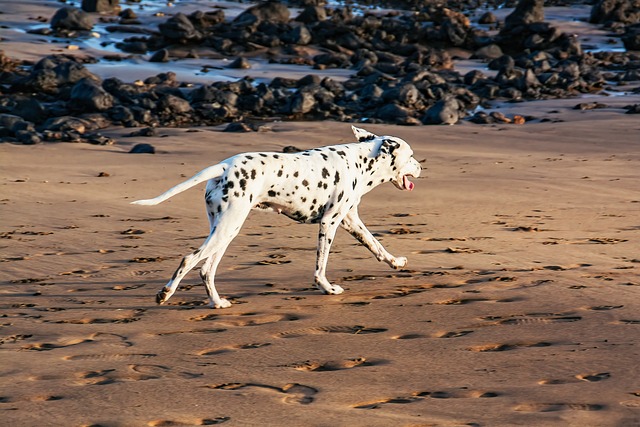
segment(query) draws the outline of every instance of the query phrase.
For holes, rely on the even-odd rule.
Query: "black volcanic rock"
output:
[[[503,31],[510,31],[517,27],[524,26],[534,23],[544,22],[544,0],[520,0],[512,13],[505,18],[504,27]]]
[[[118,9],[119,5],[119,0],[82,0],[81,8],[86,12],[94,12],[103,13],[112,12]]]
[[[188,41],[196,41],[201,39],[202,35],[195,27],[188,17],[182,13],[178,13],[166,21],[166,22],[159,24],[159,29],[162,36],[172,41],[185,43]]]
[[[53,30],[67,30],[72,31],[76,30],[83,31],[90,31],[93,27],[93,21],[90,15],[83,11],[83,10],[68,6],[57,10],[51,19],[50,25]]]
[[[73,108],[84,112],[89,111],[105,111],[112,107],[114,103],[114,98],[94,80],[86,78],[84,78],[74,85],[71,91],[69,102]]]

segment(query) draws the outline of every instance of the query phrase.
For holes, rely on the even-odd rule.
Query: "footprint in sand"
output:
[[[121,291],[124,290],[124,291],[128,290],[132,290],[140,288],[146,286],[146,284],[137,284],[135,285],[117,285],[110,288],[110,289],[115,290]]]
[[[606,373],[596,373],[582,374],[576,375],[577,379],[589,382],[596,382],[600,381],[605,380],[611,377],[610,373],[604,372]]]
[[[471,390],[464,388],[439,391],[427,391],[415,392],[408,396],[396,397],[378,400],[376,401],[354,405],[351,407],[358,409],[377,409],[386,404],[407,404],[429,398],[437,399],[462,398],[491,398],[498,397],[499,393],[489,391]]]
[[[401,340],[410,339],[417,339],[426,337],[426,335],[417,333],[408,333],[410,334],[405,334],[392,337],[392,339],[397,339]]]
[[[148,353],[128,353],[108,354],[99,354],[82,354],[78,355],[66,356],[62,359],[72,361],[80,360],[85,361],[130,361],[141,360],[152,358],[157,356],[156,354]]]
[[[480,319],[490,321],[495,325],[527,325],[548,324],[572,322],[578,321],[583,318],[580,316],[575,316],[559,313],[533,313],[529,314],[518,314],[503,316],[485,316]]]
[[[100,332],[91,335],[90,338],[93,341],[103,343],[115,347],[129,347],[133,345],[131,342],[127,341],[126,337],[121,335],[110,333],[104,333]]]
[[[360,335],[385,332],[388,329],[380,328],[371,328],[358,325],[353,326],[337,326],[315,327],[302,329],[279,333],[277,336],[283,338],[291,338],[311,335],[337,333]]]
[[[640,325],[640,319],[622,319],[617,322],[618,323],[628,325]]]
[[[520,412],[550,412],[570,410],[581,411],[596,411],[605,409],[605,405],[597,404],[573,403],[528,403],[516,406],[513,410]]]
[[[179,427],[198,426],[215,425],[224,423],[231,420],[231,417],[224,417],[224,416],[211,419],[204,419],[193,421],[184,421],[160,420],[156,420],[148,422],[147,425],[151,427]]]
[[[265,347],[272,344],[267,342],[268,343],[253,343],[237,345],[208,349],[200,350],[202,351],[197,352],[197,355],[202,356],[208,356],[221,354],[231,352],[235,350],[242,349],[255,349]]]
[[[22,347],[23,350],[40,351],[47,351],[74,346],[85,343],[92,342],[88,339],[70,339],[68,340],[64,340],[57,343],[35,343],[26,345]]]
[[[76,373],[76,384],[81,385],[105,385],[120,382],[144,381],[165,378],[191,379],[200,377],[204,374],[178,371],[166,366],[147,364],[130,364],[126,370],[107,369],[96,371],[88,371]]]
[[[48,395],[37,395],[17,398],[13,398],[6,396],[0,396],[0,403],[12,403],[20,401],[41,402],[56,401],[64,399],[64,397],[55,395]]]
[[[600,381],[605,380],[611,377],[610,373],[604,372],[606,373],[588,373],[575,375],[574,377],[566,379],[548,379],[540,380],[537,384],[544,385],[559,385],[563,384],[576,383],[581,381],[592,382],[596,382]]]
[[[156,334],[159,336],[173,335],[182,334],[209,334],[220,333],[228,330],[225,328],[211,328],[209,329],[198,329],[179,331],[175,331],[163,332]]]
[[[395,290],[394,291],[376,295],[371,298],[373,299],[387,299],[398,298],[418,294],[426,291],[432,287],[419,285],[417,286],[408,287],[406,286],[400,287]]]
[[[224,384],[204,386],[207,388],[218,390],[237,390],[247,388],[256,388],[271,391],[275,391],[286,395],[283,398],[283,402],[289,404],[299,404],[306,405],[312,403],[314,400],[314,395],[319,391],[314,388],[296,383],[289,383],[282,387],[261,384],[249,383],[226,383]]]
[[[440,332],[434,335],[435,338],[456,338],[468,335],[474,332],[473,330],[464,330],[462,331],[458,331]]]
[[[213,321],[224,326],[234,327],[255,326],[280,322],[283,321],[295,321],[300,319],[300,315],[284,314],[265,314],[250,312],[249,313],[229,314],[207,314],[194,317],[189,320],[194,321]]]
[[[477,352],[497,352],[513,350],[522,348],[547,347],[553,345],[548,342],[533,342],[531,343],[506,343],[488,344],[477,346],[472,347],[467,350]]]
[[[599,311],[605,311],[617,309],[624,307],[624,305],[602,305],[600,306],[595,306],[587,307],[588,310]]]
[[[343,360],[334,360],[322,362],[316,361],[308,361],[298,364],[288,365],[299,371],[316,372],[323,372],[344,370],[364,366],[371,366],[383,363],[380,361],[369,361],[363,357],[358,358]]]

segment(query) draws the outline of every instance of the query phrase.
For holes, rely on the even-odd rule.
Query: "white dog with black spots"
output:
[[[397,137],[379,136],[352,126],[358,142],[312,149],[296,153],[259,152],[239,154],[201,171],[191,178],[177,185],[156,198],[131,202],[138,205],[155,205],[202,182],[207,181],[205,199],[210,225],[210,234],[200,248],[185,256],[171,279],[156,295],[157,303],[162,304],[173,295],[183,277],[201,261],[205,260],[200,273],[210,299],[211,307],[224,309],[232,304],[219,296],[214,284],[214,276],[218,265],[226,249],[239,232],[251,209],[274,211],[302,223],[316,223],[320,225],[315,273],[315,285],[326,294],[339,294],[344,291],[340,286],[330,283],[326,277],[326,267],[331,245],[338,227],[343,227],[374,254],[377,259],[396,269],[403,268],[408,259],[391,255],[363,224],[357,212],[361,197],[377,186],[390,181],[400,190],[413,191],[414,185],[408,178],[420,176],[421,167],[408,143]]]

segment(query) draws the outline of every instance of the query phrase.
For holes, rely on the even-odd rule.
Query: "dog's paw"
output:
[[[170,297],[171,296],[170,289],[169,289],[165,287],[160,290],[156,295],[156,303],[158,304],[162,304],[167,301]]]
[[[408,261],[409,260],[405,257],[397,257],[393,260],[392,261],[392,267],[395,269],[399,269],[403,268],[407,265]]]
[[[331,295],[336,295],[341,294],[345,291],[344,290],[341,286],[337,285],[330,285],[329,288],[324,290],[325,293]]]
[[[220,309],[227,308],[231,307],[232,303],[226,299],[222,298],[219,301],[212,304],[212,307],[216,309]]]

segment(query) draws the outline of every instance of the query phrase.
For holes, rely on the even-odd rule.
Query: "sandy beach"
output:
[[[396,135],[409,141],[427,169],[410,195],[386,184],[365,197],[360,209],[365,222],[393,254],[409,256],[408,268],[398,272],[387,269],[341,230],[330,257],[329,278],[347,289],[343,295],[326,296],[311,288],[317,227],[297,224],[277,214],[253,213],[223,259],[218,276],[219,291],[235,303],[229,310],[210,310],[197,274],[191,273],[168,305],[155,306],[154,294],[171,275],[182,255],[199,245],[207,231],[200,187],[156,207],[130,206],[130,200],[153,196],[201,168],[251,147],[277,151],[290,144],[305,148],[351,141],[346,123],[273,123],[271,131],[251,135],[222,133],[215,129],[165,129],[152,142],[160,152],[152,156],[125,153],[139,138],[122,138],[112,147],[65,144],[25,147],[2,144],[2,347],[2,404],[4,425],[106,425],[321,425],[591,425],[634,426],[640,417],[638,373],[638,177],[637,122],[615,110],[580,113],[564,108],[559,114],[571,121],[524,126],[482,127],[472,125],[415,128],[370,125],[371,131]]]
[[[328,279],[346,289],[342,295],[324,295],[312,286],[318,226],[298,224],[281,215],[253,212],[221,262],[216,279],[219,292],[234,304],[229,309],[212,310],[196,270],[190,273],[166,305],[155,305],[155,294],[171,276],[183,256],[199,246],[208,233],[202,184],[157,206],[132,206],[131,201],[154,197],[205,167],[244,151],[280,151],[288,145],[303,149],[354,142],[349,123],[264,121],[260,133],[223,133],[224,126],[159,128],[154,136],[128,136],[138,129],[115,127],[101,130],[115,145],[48,143],[33,145],[0,143],[0,426],[190,426],[224,424],[230,426],[587,426],[640,427],[640,179],[639,120],[623,107],[640,102],[640,95],[595,95],[579,98],[493,105],[500,112],[527,117],[527,124],[477,125],[465,120],[454,126],[357,125],[377,134],[398,136],[410,143],[424,170],[413,192],[403,192],[386,183],[364,197],[359,210],[363,221],[392,254],[409,258],[407,268],[396,271],[379,262],[344,230],[338,232],[329,258]],[[8,4],[3,20],[23,18],[1,30],[6,55],[30,61],[66,48],[67,42],[42,43],[32,34],[19,34],[15,27],[41,13],[48,16],[58,2]],[[156,154],[129,154],[130,149],[141,142],[154,145]],[[600,102],[605,107],[583,111],[573,108],[578,102]],[[118,77],[139,78],[135,66]],[[189,62],[173,64],[189,74]]]

